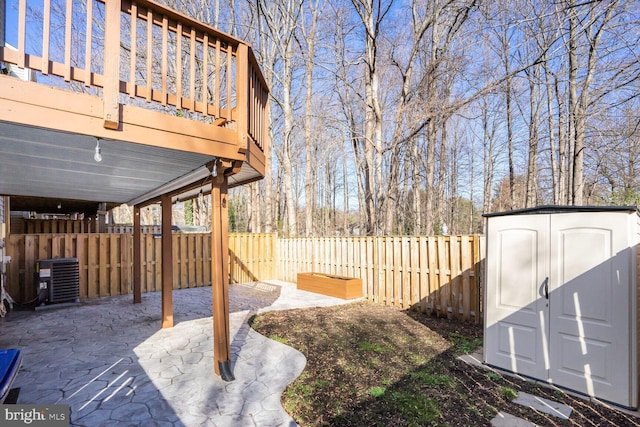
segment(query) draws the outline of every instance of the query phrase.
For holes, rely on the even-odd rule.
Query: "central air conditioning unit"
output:
[[[55,258],[53,259],[42,259],[37,261],[36,270],[36,291],[38,295],[38,305],[45,303],[50,304],[68,302],[79,302],[79,264],[77,258]]]

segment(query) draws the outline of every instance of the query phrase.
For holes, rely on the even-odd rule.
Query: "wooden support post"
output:
[[[5,45],[5,24],[6,8],[6,4],[5,0],[0,0],[0,47],[4,47]]]
[[[230,361],[229,301],[228,254],[228,183],[223,171],[218,170],[219,176],[214,178],[211,192],[212,204],[212,245],[212,282],[213,314],[214,346],[214,363],[215,371],[224,381],[231,381],[235,379],[231,370]]]
[[[103,126],[107,129],[117,130],[120,125],[120,115],[119,92],[120,79],[119,75],[120,69],[120,52],[121,0],[111,0],[104,3],[106,11],[104,46],[104,77],[103,100],[104,110],[103,115],[104,121]]]
[[[248,120],[249,102],[254,101],[249,99],[249,92],[248,59],[249,55],[248,50],[248,46],[241,43],[238,47],[237,57],[236,78],[236,95],[238,108],[237,109],[236,125],[238,136],[238,152],[245,153],[248,148]]]
[[[162,220],[161,231],[162,236],[161,245],[161,254],[162,266],[161,270],[162,292],[162,328],[173,328],[173,311],[172,302],[173,280],[172,243],[172,205],[171,196],[166,194],[161,197]]]
[[[133,303],[136,304],[141,303],[141,229],[140,206],[134,206],[133,221]]]
[[[106,221],[108,212],[107,209],[106,203],[102,202],[98,205],[97,215],[97,219],[98,233],[106,233],[107,231],[107,225]]]

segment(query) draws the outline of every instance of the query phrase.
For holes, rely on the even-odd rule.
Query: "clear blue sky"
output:
[[[17,23],[18,19],[17,15],[18,7],[18,0],[5,0],[6,13],[5,42],[13,46],[17,46]]]

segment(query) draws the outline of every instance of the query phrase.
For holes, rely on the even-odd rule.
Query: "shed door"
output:
[[[631,407],[629,400],[630,380],[629,292],[631,252],[625,214],[601,213],[559,214],[551,216],[550,249],[551,270],[550,321],[550,365],[549,380],[553,383]]]
[[[488,228],[486,305],[485,310],[485,332],[484,355],[486,363],[501,368],[544,380],[548,377],[548,301],[544,295],[544,287],[548,272],[549,224],[549,215],[532,215],[530,216],[507,216],[490,218]]]

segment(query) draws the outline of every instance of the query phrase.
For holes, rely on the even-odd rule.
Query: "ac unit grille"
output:
[[[58,258],[56,259],[47,259],[38,261],[38,270],[40,273],[39,281],[41,285],[46,283],[48,300],[49,303],[68,302],[73,302],[79,300],[79,267],[77,258]]]

